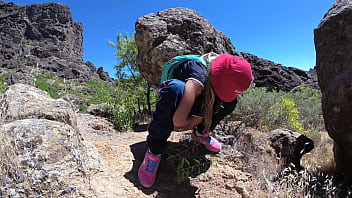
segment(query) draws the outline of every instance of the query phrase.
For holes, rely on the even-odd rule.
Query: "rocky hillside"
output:
[[[45,70],[56,76],[67,79],[75,79],[81,82],[84,82],[95,77],[99,78],[111,84],[114,82],[102,68],[97,68],[90,62],[83,62],[82,58],[83,50],[82,46],[83,40],[82,35],[83,27],[81,23],[72,21],[71,13],[68,6],[56,3],[50,3],[26,6],[0,1],[0,74],[6,81],[9,85],[14,84],[19,82],[29,84],[34,84],[34,78],[33,73],[39,70]]]
[[[265,87],[271,90],[278,90],[287,91],[294,90],[302,86],[307,86],[315,89],[319,89],[319,87],[315,75],[301,69],[293,67],[289,67],[276,63],[272,61],[261,58],[249,53],[241,52],[241,55],[251,64],[254,77],[254,82],[256,87]]]

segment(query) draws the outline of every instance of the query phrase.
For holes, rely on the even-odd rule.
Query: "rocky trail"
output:
[[[94,190],[97,197],[197,197],[250,197],[264,195],[258,188],[251,174],[243,171],[244,167],[241,167],[240,163],[230,160],[221,157],[221,153],[215,154],[205,151],[200,144],[195,146],[199,148],[198,154],[203,155],[212,162],[210,166],[206,171],[179,184],[177,181],[175,173],[165,159],[162,160],[155,184],[150,188],[145,188],[140,185],[137,177],[137,172],[140,164],[144,156],[146,147],[145,140],[147,133],[146,131],[140,132],[118,132],[98,134],[81,129],[83,139],[95,147],[97,151],[102,158],[103,165],[99,171],[90,177],[91,186]],[[172,134],[169,140],[171,148],[176,150],[186,144],[190,144],[190,132],[178,132]],[[112,131],[110,127],[105,127],[105,131]],[[80,126],[87,126],[81,122]],[[99,131],[104,133],[104,130]]]
[[[105,118],[88,114],[79,113],[70,102],[60,99],[52,99],[47,93],[29,85],[17,84],[9,87],[2,96],[0,103],[3,107],[1,112],[4,122],[0,136],[0,153],[3,165],[0,170],[4,184],[0,192],[0,196],[19,197],[32,197],[38,195],[45,197],[96,197],[100,198],[133,197],[268,197],[269,192],[263,190],[277,174],[280,168],[274,149],[270,146],[269,133],[263,133],[254,129],[246,127],[240,122],[227,120],[219,124],[212,133],[222,144],[222,150],[218,153],[213,153],[209,151],[201,144],[192,141],[190,135],[191,131],[173,132],[168,140],[169,144],[168,156],[163,156],[155,184],[150,188],[144,188],[139,184],[137,173],[146,150],[146,127],[126,132],[119,132],[115,130],[113,124]],[[293,136],[285,136],[283,129],[276,135],[286,137],[273,142],[287,150],[286,144],[281,144],[279,140],[293,140],[287,145],[297,145]]]
[[[45,197],[97,197],[102,198],[131,197],[257,197],[267,194],[261,191],[254,176],[248,172],[248,168],[255,170],[260,158],[255,156],[251,139],[256,139],[254,133],[235,138],[233,134],[220,136],[223,147],[222,152],[215,154],[205,149],[203,145],[190,140],[190,131],[172,133],[169,139],[169,154],[162,159],[155,184],[152,188],[145,188],[140,185],[137,176],[138,169],[146,150],[146,139],[147,133],[145,129],[125,132],[115,131],[112,123],[105,118],[88,114],[77,113],[67,101],[60,99],[52,99],[47,93],[28,85],[17,84],[10,87],[2,97],[1,103],[4,108],[1,115],[5,118],[5,123],[2,128],[1,139],[2,172],[4,185],[0,192],[0,196],[19,197],[31,197],[39,194]],[[228,125],[224,132],[219,129],[218,134],[229,132],[233,133],[234,126]],[[260,152],[266,153],[266,149],[259,148]],[[241,145],[233,146],[236,141]]]

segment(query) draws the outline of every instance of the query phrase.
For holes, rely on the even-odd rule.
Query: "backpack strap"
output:
[[[203,57],[199,55],[184,55],[182,56],[177,56],[167,61],[163,66],[162,72],[161,83],[172,78],[174,70],[181,64],[188,60],[195,60],[201,62],[204,67],[206,67],[208,66],[207,61],[205,61]]]

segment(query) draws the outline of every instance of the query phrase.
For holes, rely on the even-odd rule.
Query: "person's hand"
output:
[[[174,127],[174,131],[178,131],[179,132],[181,131],[192,130],[203,121],[203,117],[202,117],[195,115],[190,115],[188,121],[189,119],[189,121],[188,125],[184,125],[183,127]]]

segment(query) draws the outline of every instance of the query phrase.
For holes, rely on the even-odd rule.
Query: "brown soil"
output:
[[[223,147],[221,153],[213,153],[206,150],[204,146],[191,140],[189,131],[172,133],[169,139],[169,154],[162,159],[154,186],[150,188],[145,188],[141,186],[138,180],[137,172],[146,151],[146,139],[147,133],[144,126],[129,132],[117,132],[112,128],[112,124],[105,119],[85,114],[81,114],[79,121],[79,129],[84,140],[89,149],[88,157],[89,163],[87,174],[90,189],[89,196],[110,198],[121,197],[168,197],[172,198],[205,197],[219,197],[224,198],[231,197],[278,197],[294,195],[293,197],[302,197],[301,195],[307,194],[307,188],[301,188],[294,184],[307,182],[304,176],[312,176],[307,173],[300,175],[289,175],[291,179],[289,183],[279,181],[278,175],[283,168],[280,164],[280,159],[276,157],[275,152],[268,141],[268,134],[251,128],[243,127],[235,122],[229,122],[220,125],[215,129],[214,134],[222,143]],[[310,167],[306,164],[319,165],[323,169],[331,165],[331,139],[323,132],[322,138],[311,154],[305,156],[301,162],[304,167]],[[192,166],[200,164],[205,165],[196,168],[181,182],[177,176],[175,166],[180,165],[184,157]],[[311,195],[324,193],[322,186]]]
[[[243,171],[244,167],[242,163],[232,158],[224,158],[221,152],[218,154],[211,153],[205,150],[202,145],[196,145],[198,147],[197,155],[201,155],[212,162],[210,166],[200,174],[194,176],[181,183],[177,182],[176,175],[169,164],[163,159],[160,166],[156,181],[153,187],[149,188],[145,188],[140,185],[137,176],[137,172],[140,164],[144,156],[146,148],[145,139],[148,132],[124,132],[105,135],[83,132],[82,135],[86,141],[95,146],[98,152],[102,157],[104,165],[98,173],[91,177],[91,184],[96,193],[97,197],[176,197],[205,197],[220,197],[224,198],[229,197],[267,197],[265,192],[259,188],[255,179],[250,173]],[[182,132],[180,133],[173,133],[169,140],[171,150],[183,148],[188,145],[195,145],[190,140],[190,132]]]

